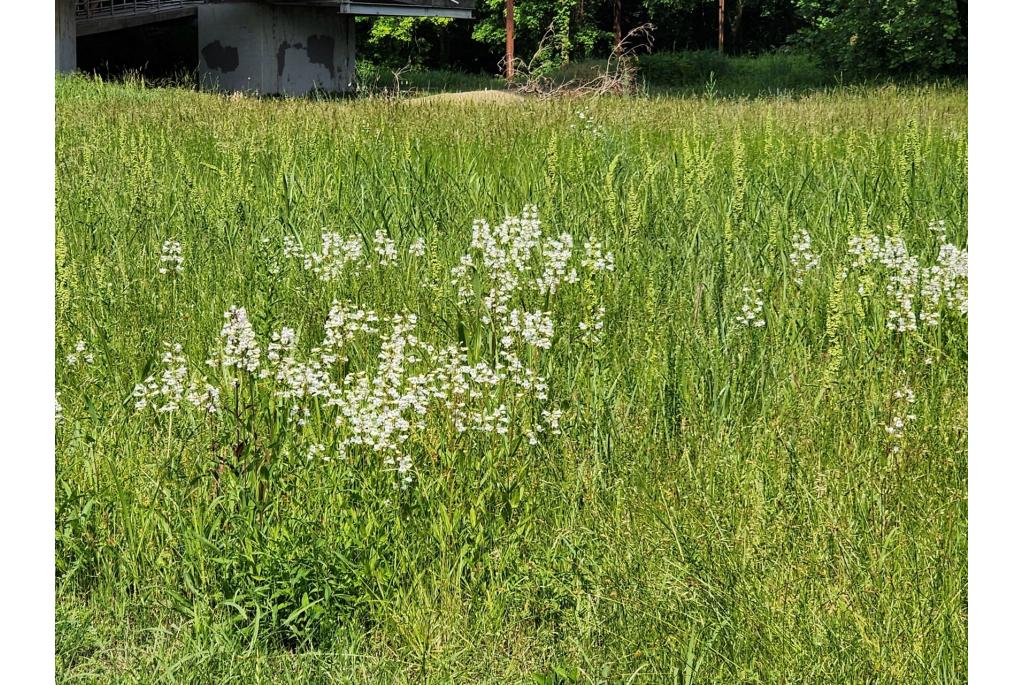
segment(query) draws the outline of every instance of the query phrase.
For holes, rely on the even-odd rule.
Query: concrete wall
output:
[[[77,68],[77,55],[76,42],[77,38],[75,16],[75,0],[56,0],[55,5],[55,67],[57,72],[71,72]]]
[[[337,8],[324,7],[276,6],[245,2],[207,5],[198,6],[198,36],[200,79],[204,86],[232,92],[237,91],[265,94],[304,95],[317,88],[330,92],[345,92],[355,88],[355,30],[353,17],[340,14]]]

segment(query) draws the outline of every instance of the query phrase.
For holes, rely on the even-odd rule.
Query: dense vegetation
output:
[[[848,88],[769,98],[676,97],[527,100],[505,105],[386,99],[317,102],[248,99],[75,78],[57,80],[56,657],[60,682],[496,682],[513,683],[962,682],[966,680],[967,325],[966,321],[967,97],[962,87]]]
[[[832,73],[849,78],[903,75],[947,75],[967,72],[967,0],[727,0],[726,7],[725,48],[729,55],[746,55],[795,50],[808,53]],[[618,37],[643,24],[654,25],[652,48],[657,52],[686,52],[716,49],[718,37],[718,1],[707,0],[515,0],[516,52],[527,61],[536,53],[546,33],[544,59],[554,65],[610,55]],[[410,64],[494,73],[505,48],[504,0],[477,0],[473,21],[406,18],[367,18],[360,21],[365,56],[383,67]]]

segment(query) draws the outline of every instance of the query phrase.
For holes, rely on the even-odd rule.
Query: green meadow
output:
[[[58,682],[193,683],[965,683],[967,659],[967,92],[965,84],[831,87],[753,97],[714,93],[487,102],[383,98],[284,100],[245,98],[71,76],[56,83],[56,662]]]

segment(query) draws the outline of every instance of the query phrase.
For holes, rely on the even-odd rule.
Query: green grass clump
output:
[[[518,683],[961,682],[966,680],[967,326],[956,281],[934,301],[917,287],[936,265],[953,264],[967,240],[967,90],[957,87],[863,87],[761,99],[655,97],[525,101],[512,105],[252,99],[103,83],[75,76],[57,81],[56,388],[56,661],[60,682],[455,682]],[[221,354],[224,311],[243,305],[265,356],[272,332],[293,327],[300,359],[313,359],[334,300],[385,314],[416,313],[418,339],[433,346],[464,346],[473,361],[492,362],[503,344],[483,318],[487,270],[476,264],[469,296],[461,297],[450,273],[470,247],[474,219],[499,222],[535,203],[545,236],[572,235],[579,278],[546,295],[523,285],[509,306],[551,313],[551,349],[522,347],[521,359],[548,381],[547,399],[486,396],[514,408],[510,431],[459,434],[445,409],[433,409],[408,441],[414,479],[405,487],[379,453],[356,445],[343,460],[335,448],[349,430],[329,403],[302,400],[311,413],[300,426],[270,380],[203,363]],[[133,388],[166,369],[164,342],[179,344],[190,376],[219,388],[221,411],[211,416],[183,400],[177,412],[137,411]],[[324,232],[354,237],[372,263],[378,230],[397,247],[397,263],[323,280],[284,250],[289,243],[317,250]],[[382,342],[373,336],[353,342],[333,379],[375,370]],[[614,271],[593,275],[581,265],[588,238],[614,254]],[[561,409],[560,429],[527,439],[534,418]],[[917,328],[895,331],[903,293]],[[880,250],[859,260],[848,251],[851,237]],[[601,317],[603,334],[588,342],[581,327]],[[308,447],[323,444],[333,458],[308,460]],[[172,256],[166,240],[181,243],[181,272]],[[528,268],[547,264],[539,246]]]

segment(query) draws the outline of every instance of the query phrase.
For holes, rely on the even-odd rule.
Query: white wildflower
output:
[[[162,245],[160,259],[160,263],[159,274],[178,274],[183,272],[183,265],[182,246],[177,240],[165,240]]]
[[[916,401],[916,396],[913,390],[907,385],[903,385],[893,392],[892,397],[891,415],[889,421],[885,427],[885,431],[892,442],[890,449],[893,453],[898,453],[901,449],[900,444],[910,423],[916,420],[917,416],[911,410],[912,406]]]
[[[753,289],[749,287],[742,288],[743,301],[740,314],[734,317],[740,325],[747,326],[761,327],[765,326],[765,321],[762,317],[763,308],[762,289]]]
[[[885,291],[888,305],[887,328],[904,333],[917,330],[919,325],[938,326],[943,311],[967,315],[967,252],[946,241],[940,247],[935,264],[923,268],[919,257],[910,253],[902,236],[889,237],[882,241],[876,236],[854,236],[849,239],[849,254],[854,257],[853,268],[868,276],[876,264],[885,276]],[[928,226],[933,232],[945,235],[945,224],[940,221]],[[862,284],[858,289],[861,295],[867,295]]]
[[[388,237],[386,231],[379,229],[375,232],[374,239],[374,250],[378,257],[379,262],[381,266],[389,266],[397,264],[398,255],[395,242]]]
[[[350,272],[357,273],[363,256],[363,244],[361,239],[353,234],[345,237],[335,232],[324,232],[321,236],[320,252],[304,252],[299,244],[290,236],[284,237],[284,253],[286,257],[301,259],[305,269],[312,272],[324,281],[332,281]]]
[[[186,399],[193,405],[209,414],[216,414],[220,409],[220,389],[210,384],[204,382],[201,386],[197,381],[193,381],[186,395]]]
[[[543,271],[540,277],[535,280],[536,286],[541,294],[553,294],[560,283],[568,279],[570,275],[568,264],[572,255],[573,245],[573,237],[567,233],[563,233],[557,238],[550,238],[544,241],[542,252],[544,263]],[[571,275],[575,279],[575,272]]]
[[[71,354],[67,355],[66,360],[68,364],[73,366],[76,365],[81,361],[87,364],[94,364],[94,355],[88,351],[87,346],[84,340],[80,339],[76,343],[74,350]]]
[[[793,238],[792,244],[793,250],[789,256],[789,260],[796,273],[795,281],[798,285],[802,285],[804,276],[817,267],[819,263],[819,256],[812,251],[811,240],[808,230],[804,229],[801,234]]]
[[[591,318],[579,322],[578,328],[582,333],[582,341],[587,344],[592,345],[599,344],[603,338],[605,307],[599,305],[595,309]]]
[[[550,349],[554,330],[553,322],[549,314],[541,311],[524,312],[517,309],[510,312],[506,326],[507,331],[516,333],[528,345],[543,349]],[[504,336],[508,338],[512,336]]]
[[[255,334],[244,307],[233,306],[224,315],[226,322],[223,326],[220,335],[224,342],[221,360],[223,366],[243,369],[251,373],[258,370],[260,363],[261,350],[256,340]]]
[[[591,239],[585,242],[584,247],[584,257],[582,263],[584,267],[593,271],[614,271],[615,266],[614,259],[614,255],[610,252],[602,252],[602,243]]]
[[[160,358],[160,372],[148,377],[141,383],[135,385],[132,395],[136,399],[135,410],[141,410],[151,405],[160,413],[171,413],[177,411],[185,394],[185,382],[187,374],[187,362],[180,344],[164,342],[164,350]]]

